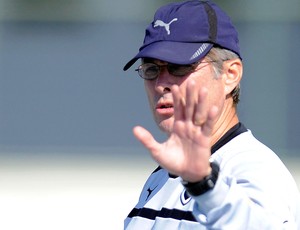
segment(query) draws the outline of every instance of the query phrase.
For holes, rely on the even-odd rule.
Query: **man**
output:
[[[232,230],[247,229],[300,229],[300,198],[296,184],[289,172],[274,152],[258,141],[252,134],[239,120],[236,107],[239,100],[239,87],[242,76],[243,68],[237,33],[228,16],[216,5],[209,1],[194,0],[166,5],[157,10],[153,21],[147,28],[143,45],[136,56],[125,65],[124,70],[128,69],[140,58],[142,63],[137,70],[139,75],[144,79],[145,87],[154,118],[159,128],[169,136],[165,143],[158,143],[148,131],[141,127],[135,127],[133,131],[135,136],[150,152],[155,161],[160,165],[150,176],[143,189],[137,204],[125,220],[125,229],[228,229]]]

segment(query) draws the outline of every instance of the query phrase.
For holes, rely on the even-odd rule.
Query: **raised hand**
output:
[[[196,91],[194,79],[190,79],[187,84],[186,95],[182,95],[177,85],[173,85],[171,89],[173,98],[174,108],[174,122],[172,131],[166,141],[162,143],[158,143],[154,138],[151,133],[142,127],[139,126],[135,127],[133,131],[135,136],[150,152],[155,161],[159,162],[159,165],[167,170],[172,174],[178,175],[183,179],[190,182],[199,181],[209,174],[211,169],[210,167],[209,160],[211,153],[211,137],[218,110],[216,106],[209,107],[209,104],[207,98],[207,88],[202,88]]]

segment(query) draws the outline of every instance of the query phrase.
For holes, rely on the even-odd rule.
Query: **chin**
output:
[[[172,132],[174,123],[173,119],[170,118],[168,119],[157,122],[157,124],[160,130],[168,135]]]

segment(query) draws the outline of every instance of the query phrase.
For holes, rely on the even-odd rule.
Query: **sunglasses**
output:
[[[137,71],[140,77],[146,80],[153,80],[157,78],[163,67],[166,67],[169,73],[170,74],[176,77],[182,77],[194,72],[199,62],[194,63],[186,65],[181,65],[169,63],[165,65],[158,65],[154,63],[145,63],[140,65],[135,71]]]

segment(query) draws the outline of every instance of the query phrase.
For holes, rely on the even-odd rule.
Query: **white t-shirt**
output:
[[[248,230],[274,230],[279,229],[300,230],[300,195],[295,181],[285,166],[275,153],[260,142],[242,124],[238,124],[213,147],[211,159],[218,163],[220,167],[219,177],[214,189],[196,197],[190,197],[183,186],[181,178],[171,175],[165,170],[159,167],[151,174],[144,186],[138,202],[135,207],[124,221],[124,230],[144,230],[151,229],[158,230],[191,229]]]

